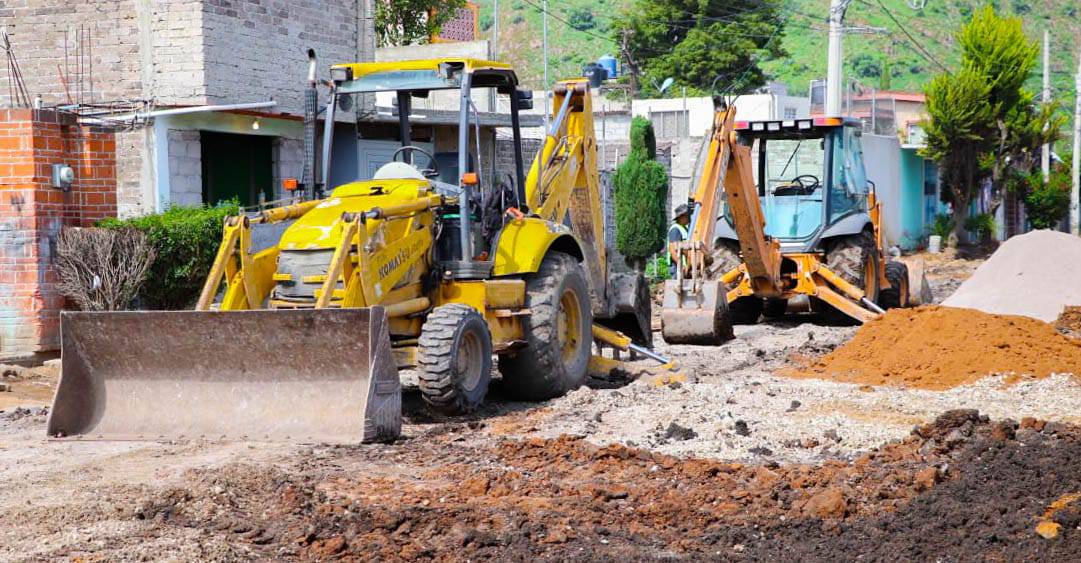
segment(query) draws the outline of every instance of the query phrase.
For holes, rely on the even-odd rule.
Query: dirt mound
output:
[[[202,530],[200,544],[231,546],[222,559],[326,560],[670,560],[674,559],[843,560],[867,554],[869,559],[1028,559],[1043,556],[1075,561],[1081,553],[1080,517],[1064,495],[1081,490],[1080,439],[1072,428],[1052,423],[991,422],[975,411],[949,411],[900,442],[891,443],[851,462],[832,461],[821,465],[757,466],[677,458],[620,446],[597,447],[577,438],[504,442],[488,446],[467,445],[454,433],[429,441],[357,448],[318,448],[289,472],[243,465],[187,471],[185,486],[172,487],[134,503],[126,517],[143,524],[139,536],[152,539],[173,530]],[[382,459],[387,471],[358,473],[351,465],[360,458]],[[1045,520],[1058,536],[1051,542],[1036,535],[1035,526]]]
[[[1061,335],[1049,324],[1023,316],[995,315],[969,309],[930,306],[913,309],[894,309],[878,320],[865,324],[848,343],[804,367],[780,370],[782,375],[819,378],[863,384],[901,386],[940,390],[974,382],[986,376],[1000,374],[1041,378],[1057,373],[1081,375],[1081,341]]]
[[[1066,305],[1081,305],[1081,250],[1081,238],[1054,231],[1040,230],[1011,238],[1002,244],[982,266],[949,297],[942,303],[946,306],[977,309],[988,313],[1022,315],[1053,323]]]

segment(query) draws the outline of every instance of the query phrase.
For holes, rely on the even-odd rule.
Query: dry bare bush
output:
[[[155,257],[155,251],[144,233],[133,229],[66,228],[61,231],[57,241],[57,266],[61,281],[59,290],[80,309],[86,311],[104,311],[119,310],[127,308],[139,290]]]

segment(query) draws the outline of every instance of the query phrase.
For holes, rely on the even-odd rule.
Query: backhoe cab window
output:
[[[811,138],[801,139],[775,139],[758,139],[752,153],[755,158],[754,167],[766,221],[766,234],[781,239],[800,239],[813,235],[822,223],[825,169],[825,153],[822,139]]]
[[[835,142],[832,163],[833,180],[829,196],[830,223],[852,212],[865,210],[868,185],[862,163],[863,157],[860,138],[856,130],[850,126],[830,133]]]
[[[803,186],[807,196],[812,190],[815,178],[821,181],[824,177],[824,150],[820,139],[772,139],[758,141],[765,143],[766,153],[766,179],[764,187],[760,181],[759,185],[765,188],[766,194],[771,194],[779,188],[786,187]]]
[[[372,73],[342,84],[338,92],[347,93],[410,90],[431,90],[460,88],[459,73],[447,78],[441,78],[435,70],[400,70]]]

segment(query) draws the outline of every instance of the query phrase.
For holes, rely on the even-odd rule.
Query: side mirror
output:
[[[530,90],[515,90],[515,99],[519,110],[526,109],[533,109],[533,92]]]

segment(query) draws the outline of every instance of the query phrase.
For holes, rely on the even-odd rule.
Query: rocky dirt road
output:
[[[1055,377],[1008,386],[996,378],[944,391],[873,387],[777,376],[774,371],[794,359],[826,353],[850,338],[853,328],[815,326],[795,317],[780,323],[739,328],[737,340],[718,348],[660,346],[697,377],[696,382],[658,387],[636,381],[598,381],[563,398],[540,405],[508,402],[495,384],[489,405],[470,418],[436,419],[425,413],[415,392],[407,393],[405,438],[394,444],[345,447],[256,443],[176,443],[47,441],[44,434],[47,374],[8,379],[17,392],[1,393],[0,416],[0,561],[267,560],[654,560],[830,560],[1077,560],[1080,556],[1081,434],[1074,426],[1081,411],[1081,392],[1073,378]]]

